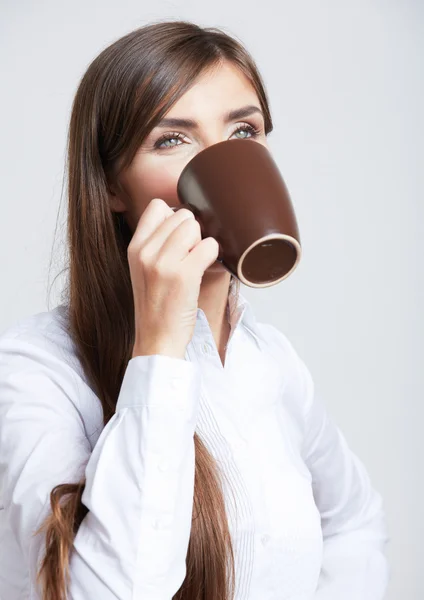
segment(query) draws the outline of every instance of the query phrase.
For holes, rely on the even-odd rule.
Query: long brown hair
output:
[[[123,215],[112,211],[108,202],[108,186],[118,175],[121,169],[129,166],[139,146],[154,126],[205,69],[217,66],[225,60],[237,66],[252,83],[265,117],[265,135],[273,129],[265,87],[253,59],[241,43],[218,28],[204,28],[187,21],[157,21],[134,30],[105,48],[91,63],[80,81],[73,103],[68,134],[67,163],[68,195],[67,245],[69,274],[64,293],[69,312],[69,331],[85,373],[103,406],[104,426],[113,417],[122,381],[134,345],[134,303],[126,249],[132,234]],[[195,478],[193,516],[186,563],[187,567],[185,580],[174,598],[180,600],[231,600],[234,595],[234,559],[225,506],[221,477],[214,459],[199,436],[195,432]],[[85,484],[85,479],[76,483],[65,483],[55,486],[50,495],[51,512],[36,533],[45,532],[46,549],[37,577],[43,588],[43,600],[65,600],[69,577],[69,557],[78,528],[88,510],[81,500]]]

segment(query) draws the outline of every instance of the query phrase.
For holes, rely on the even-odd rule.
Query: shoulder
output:
[[[313,382],[310,372],[294,343],[285,333],[275,326],[269,323],[257,322],[257,329],[262,340],[268,356],[268,360],[272,360],[283,379],[283,403],[290,412],[298,418],[303,421],[305,414],[308,410],[312,392]]]
[[[298,355],[296,350],[293,344],[284,332],[272,324],[265,322],[257,322],[257,327],[260,332],[262,337],[266,342],[267,346],[273,351],[278,353],[280,357],[283,356],[291,363],[296,362]]]
[[[29,316],[14,323],[0,334],[0,419],[6,415],[31,415],[31,419],[52,419],[53,415],[60,416],[70,423],[69,418],[83,426],[90,432],[97,429],[102,417],[101,406],[84,373],[75,351],[75,346],[68,330],[68,311],[66,305],[60,305],[54,309]]]
[[[66,305],[60,305],[55,308],[48,311],[40,312],[21,319],[12,324],[0,333],[0,341],[9,340],[22,341],[39,345],[47,345],[54,340],[62,345],[67,339],[68,310]]]
[[[285,374],[291,378],[297,378],[302,375],[302,361],[294,344],[284,332],[272,324],[263,322],[257,322],[256,326],[264,345],[264,348],[271,359],[277,362],[280,369],[284,370]]]
[[[37,313],[15,322],[0,333],[0,353],[2,366],[16,362],[22,362],[23,357],[31,358],[42,362],[52,360],[57,364],[62,363],[81,377],[83,376],[80,362],[76,358],[75,346],[68,331],[68,309],[66,305],[60,305],[51,310]]]

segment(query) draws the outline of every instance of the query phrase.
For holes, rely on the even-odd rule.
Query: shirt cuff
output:
[[[175,409],[191,413],[195,410],[200,393],[201,372],[198,365],[184,359],[157,354],[134,357],[129,361],[124,375],[116,408],[116,412],[124,408],[131,408],[149,406],[161,408]]]

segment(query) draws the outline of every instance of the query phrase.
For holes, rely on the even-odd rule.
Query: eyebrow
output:
[[[259,113],[264,117],[263,113],[257,106],[249,105],[228,112],[224,117],[224,123],[228,123],[234,120],[238,120],[249,116],[255,113]],[[181,118],[163,118],[155,127],[184,127],[188,129],[198,129],[199,125],[197,122],[191,119]]]

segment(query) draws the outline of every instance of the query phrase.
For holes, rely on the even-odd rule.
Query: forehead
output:
[[[255,104],[259,106],[259,101],[255,89],[248,79],[236,66],[227,62],[202,73],[180,99],[168,111],[167,116],[195,116],[196,114],[200,117],[206,114],[210,117],[221,115],[225,112],[246,104]]]

